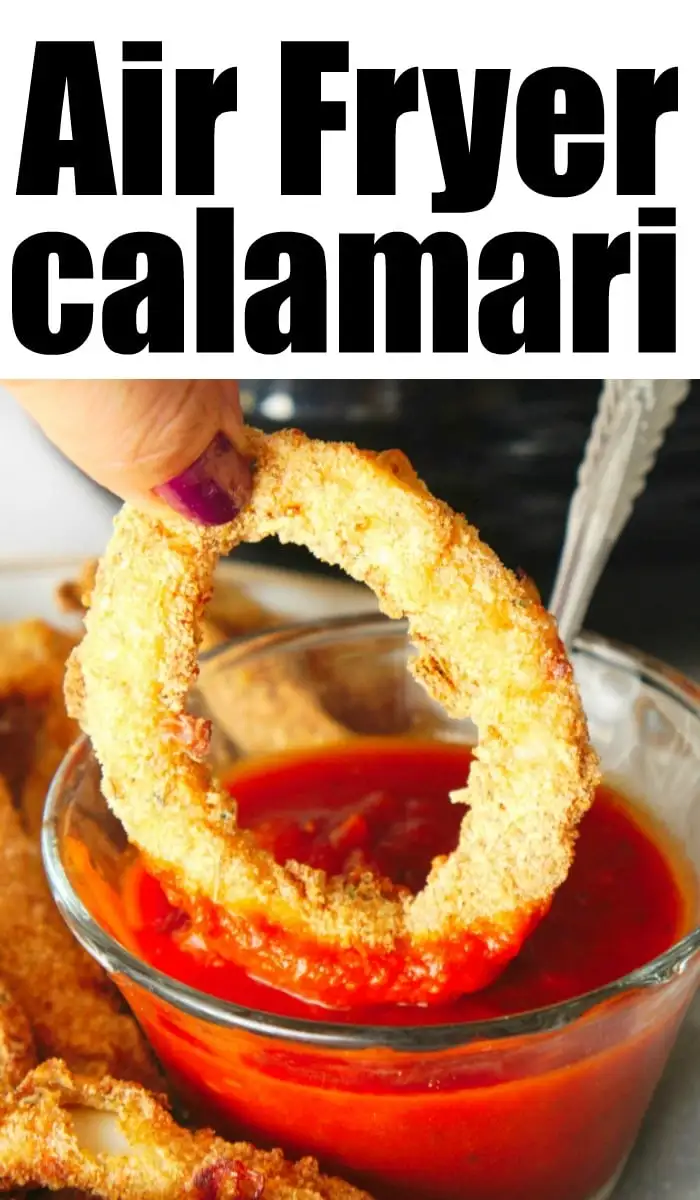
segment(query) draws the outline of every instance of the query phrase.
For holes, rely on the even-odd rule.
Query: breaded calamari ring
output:
[[[277,626],[285,623],[283,616],[266,608],[243,588],[229,578],[219,576],[215,579],[212,597],[208,607],[208,621],[211,626],[210,635],[213,644],[247,633]],[[83,563],[76,579],[66,581],[56,589],[56,601],[60,611],[84,615],[89,608],[99,564],[98,560],[90,559]]]
[[[228,732],[238,749],[250,754],[303,745],[322,745],[339,741],[348,736],[348,731],[325,712],[322,704],[287,665],[276,661],[241,672],[209,670],[199,680],[200,691],[224,732]],[[213,593],[201,626],[201,652],[214,649],[241,635],[271,629],[287,623],[280,615],[266,609],[230,579],[220,576],[214,580]],[[98,567],[97,559],[85,562],[76,580],[64,583],[58,590],[57,598],[63,611],[79,611],[83,618],[89,607]],[[241,686],[246,688],[248,702],[242,709],[239,691]]]
[[[314,1160],[306,1159],[294,1164],[286,1161],[280,1151],[260,1151],[247,1143],[230,1144],[207,1130],[192,1132],[178,1126],[164,1107],[162,1099],[134,1085],[107,1078],[90,1081],[73,1076],[61,1061],[48,1061],[30,1073],[13,1094],[0,1099],[0,1191],[10,1187],[76,1188],[105,1200],[370,1200],[370,1196],[344,1182],[321,1174]]]
[[[591,803],[599,774],[573,674],[552,618],[529,588],[503,566],[466,520],[430,494],[400,452],[365,453],[350,445],[316,442],[293,430],[267,436],[249,429],[249,451],[255,465],[252,500],[233,523],[208,530],[174,517],[166,523],[124,507],[97,577],[85,638],[70,660],[67,678],[69,709],[89,735],[102,768],[105,797],[146,860],[207,936],[219,929],[218,949],[279,987],[327,1004],[435,1001],[486,985],[511,958],[569,870],[577,824]],[[207,725],[183,711],[196,671],[201,621],[218,556],[243,541],[258,541],[272,534],[307,548],[373,589],[385,614],[406,618],[416,652],[410,670],[453,717],[472,717],[481,735],[467,787],[452,798],[468,807],[456,851],[435,861],[424,890],[416,896],[368,873],[341,879],[293,862],[280,866],[237,823],[235,807],[200,760],[206,752]]]
[[[0,1095],[8,1089],[14,1088],[31,1069],[36,1065],[37,1059],[31,1028],[25,1013],[4,981],[0,978]]]
[[[73,939],[54,904],[44,876],[39,848],[23,830],[8,792],[0,778],[0,973],[29,1019],[39,1054],[65,1057],[72,1068],[93,1076],[108,1072],[158,1087],[160,1079],[145,1041],[134,1019],[125,1011],[120,996],[98,964]]]

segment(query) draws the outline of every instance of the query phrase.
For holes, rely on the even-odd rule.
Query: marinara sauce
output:
[[[291,1154],[316,1153],[323,1165],[357,1178],[377,1196],[419,1200],[589,1200],[607,1182],[630,1147],[682,1012],[656,1005],[654,1020],[639,1021],[625,997],[557,1033],[470,1043],[467,1034],[456,1049],[395,1051],[381,1047],[381,1029],[374,1049],[331,1050],[218,1026],[184,1014],[129,984],[123,988],[165,1064],[194,1108],[223,1128],[265,1144],[280,1144]],[[112,931],[155,968],[201,992],[280,1017],[377,1027],[455,1025],[524,1013],[575,998],[618,979],[667,950],[687,929],[690,913],[682,876],[665,844],[615,791],[602,786],[581,825],[574,866],[551,906],[518,955],[490,987],[443,1006],[397,1006],[329,1012],[259,982],[209,948],[136,859],[125,872],[121,894],[110,898]],[[282,862],[291,857],[336,873],[366,863],[415,891],[423,886],[433,857],[454,849],[464,808],[450,804],[448,792],[464,785],[471,757],[465,746],[375,739],[245,763],[229,779],[241,819]]]

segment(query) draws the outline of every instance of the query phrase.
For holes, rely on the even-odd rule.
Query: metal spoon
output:
[[[566,645],[570,646],[580,631],[595,588],[602,574],[611,552],[631,514],[634,503],[643,490],[667,431],[690,388],[689,380],[605,380],[597,411],[578,474],[577,485],[570,504],[564,543],[549,608],[557,620],[560,634]]]

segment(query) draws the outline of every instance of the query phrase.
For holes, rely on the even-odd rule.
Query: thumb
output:
[[[250,496],[251,477],[249,465],[237,446],[242,448],[242,424],[237,385],[231,381],[133,380],[59,381],[6,381],[6,386],[64,454],[102,486],[140,507],[153,508],[166,504],[185,516],[211,526],[232,520]]]

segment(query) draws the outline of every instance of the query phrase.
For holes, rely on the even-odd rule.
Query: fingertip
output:
[[[249,500],[252,487],[252,475],[250,463],[224,432],[220,431],[201,455],[186,469],[165,483],[153,489],[153,494],[181,515],[204,525],[215,526],[226,524],[234,519]]]

